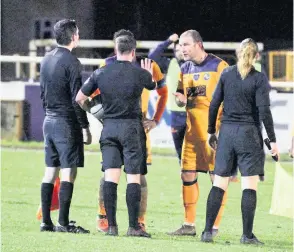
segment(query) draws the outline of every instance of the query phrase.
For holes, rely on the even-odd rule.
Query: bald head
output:
[[[195,30],[188,30],[183,33],[182,33],[180,37],[179,42],[184,58],[185,61],[190,60],[192,60],[196,62],[201,62],[205,55],[205,52],[203,46],[203,41],[201,36],[199,32]]]
[[[193,40],[193,42],[199,42],[203,43],[202,37],[201,36],[199,32],[195,30],[189,30],[185,31],[184,33],[182,33],[180,37],[184,37],[188,36],[192,38]]]

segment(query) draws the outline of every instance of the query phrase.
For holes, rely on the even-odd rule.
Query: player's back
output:
[[[41,93],[41,97],[43,101],[43,105],[47,115],[52,116],[75,117],[75,111],[73,105],[75,98],[72,94],[73,92],[71,82],[77,81],[81,81],[80,76],[80,63],[76,57],[72,55],[68,49],[62,47],[58,47],[46,54],[44,58],[41,63],[40,78]]]
[[[98,87],[100,91],[104,110],[104,119],[134,119],[142,117],[141,104],[141,95],[144,88],[145,87],[152,89],[156,86],[152,83],[152,79],[150,74],[145,70],[137,67],[128,61],[122,61],[116,60],[115,62],[99,69],[99,73],[97,79]]]

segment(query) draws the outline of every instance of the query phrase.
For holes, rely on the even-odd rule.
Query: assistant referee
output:
[[[259,241],[253,233],[253,225],[257,199],[256,192],[259,179],[259,175],[264,174],[264,169],[265,155],[263,149],[263,143],[262,134],[260,128],[260,122],[263,122],[266,131],[271,143],[271,154],[274,155],[278,154],[272,116],[270,109],[269,88],[268,80],[264,74],[259,72],[253,67],[258,51],[257,43],[251,38],[241,41],[237,65],[232,66],[224,70],[216,89],[209,110],[209,123],[208,127],[209,139],[209,143],[212,148],[216,148],[215,180],[207,201],[206,226],[201,238],[202,242],[212,242],[212,228],[220,207],[224,193],[227,189],[232,172],[239,167],[242,178],[242,197],[241,206],[243,225],[243,233],[240,242],[244,244],[253,244],[260,245],[264,243]],[[222,102],[224,107],[223,114],[218,143],[215,133],[215,127],[218,110]]]

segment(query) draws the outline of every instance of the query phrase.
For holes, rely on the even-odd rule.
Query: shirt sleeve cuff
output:
[[[216,130],[215,127],[209,127],[207,132],[209,133],[207,134],[215,134]]]
[[[270,138],[269,136],[270,142],[276,143],[276,137],[275,136],[271,136]]]

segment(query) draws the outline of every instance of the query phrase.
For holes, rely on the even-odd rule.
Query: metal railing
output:
[[[51,39],[44,40],[31,40],[29,43],[29,56],[10,55],[0,55],[0,62],[8,62],[16,64],[15,69],[16,78],[20,78],[21,66],[22,63],[30,63],[29,74],[29,78],[34,80],[37,76],[37,64],[41,62],[42,59],[43,58],[37,55],[37,49],[41,47],[49,47],[57,45],[55,40]],[[237,42],[203,42],[204,46],[206,50],[225,51],[234,51],[241,45]],[[79,48],[113,48],[115,43],[111,40],[79,40]],[[161,41],[137,41],[137,49],[152,49],[156,47]],[[99,65],[102,59],[86,58],[80,58],[81,63],[84,65]],[[262,51],[264,47],[263,43],[258,43],[259,50]],[[170,49],[173,47],[170,45]]]

